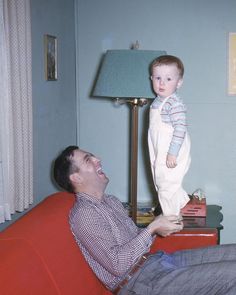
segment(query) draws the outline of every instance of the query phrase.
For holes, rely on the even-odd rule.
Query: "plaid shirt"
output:
[[[101,201],[95,197],[82,193],[76,194],[76,201],[74,206],[71,210],[69,218],[71,229],[76,241],[89,265],[100,280],[111,290],[115,288],[123,279],[138,259],[145,253],[149,251],[152,241],[152,237],[146,229],[139,229],[129,217],[121,202],[116,197],[109,195],[105,195]]]

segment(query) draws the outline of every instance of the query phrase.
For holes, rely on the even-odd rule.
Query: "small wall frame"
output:
[[[45,34],[44,37],[44,52],[45,58],[44,56],[45,62],[45,79],[48,81],[56,81],[57,79],[57,38],[54,36],[50,36],[52,35]]]
[[[229,33],[228,48],[228,95],[236,95],[236,33],[231,32]]]

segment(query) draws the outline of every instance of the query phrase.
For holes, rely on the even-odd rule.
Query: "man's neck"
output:
[[[104,196],[104,193],[106,192],[102,191],[97,191],[90,189],[92,190],[88,189],[81,189],[75,193],[84,193],[95,198],[99,200],[102,200]]]

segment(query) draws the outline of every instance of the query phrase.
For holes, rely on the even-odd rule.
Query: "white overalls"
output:
[[[166,97],[158,109],[150,107],[148,139],[149,151],[153,180],[157,191],[160,204],[162,208],[163,214],[167,216],[172,215],[179,215],[181,209],[186,205],[189,200],[188,194],[186,192],[182,187],[182,183],[184,176],[187,172],[191,162],[190,151],[190,139],[188,133],[186,132],[185,138],[179,152],[177,159],[177,166],[174,168],[168,168],[166,165],[166,159],[173,133],[174,129],[171,125],[162,122],[161,115],[161,111],[163,106],[169,97]]]

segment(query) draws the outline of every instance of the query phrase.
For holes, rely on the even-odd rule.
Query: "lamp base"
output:
[[[115,101],[116,99],[115,103],[118,105],[127,104],[125,103],[132,105],[143,106],[147,104],[148,100],[145,98],[138,98],[128,99],[124,99],[116,98]]]

